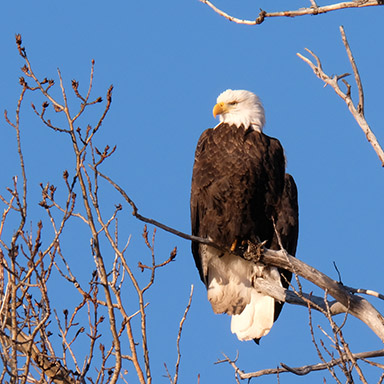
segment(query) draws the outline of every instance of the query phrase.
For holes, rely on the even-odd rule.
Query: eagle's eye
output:
[[[239,102],[235,101],[231,101],[233,102],[230,102],[227,104],[231,105],[235,105]]]

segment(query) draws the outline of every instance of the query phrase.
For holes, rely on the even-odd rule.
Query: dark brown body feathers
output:
[[[283,148],[278,140],[254,130],[222,123],[214,129],[208,129],[201,135],[196,149],[191,192],[191,218],[193,235],[211,239],[220,246],[230,248],[235,239],[239,245],[243,240],[266,241],[266,247],[273,249],[280,249],[279,242],[274,230],[273,221],[274,221],[284,247],[291,255],[295,255],[298,233],[298,210],[296,185],[292,177],[285,173],[285,160]],[[203,272],[198,243],[192,243],[192,252],[202,280],[206,284],[206,277]],[[282,304],[276,303],[275,319],[279,316]],[[291,280],[291,273],[282,271],[287,280]],[[287,286],[286,280],[282,278],[282,286]]]

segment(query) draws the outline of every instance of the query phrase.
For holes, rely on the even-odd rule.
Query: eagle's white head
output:
[[[247,130],[250,126],[254,129],[261,132],[265,123],[265,114],[264,109],[260,100],[254,93],[244,90],[233,90],[229,89],[218,95],[217,102],[213,109],[213,114],[215,118],[218,114],[220,117],[220,122],[226,123],[240,127],[242,124]]]

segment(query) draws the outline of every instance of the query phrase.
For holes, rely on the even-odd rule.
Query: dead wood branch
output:
[[[325,291],[325,290],[342,305],[348,309],[349,313],[358,318],[370,327],[373,332],[384,342],[384,318],[368,301],[359,296],[350,293],[348,288],[330,278],[321,272],[299,260],[294,257],[287,255],[283,251],[265,250],[260,260],[266,264],[276,266],[290,271],[302,277],[316,285]]]
[[[257,18],[253,20],[240,19],[230,15],[216,7],[213,3],[208,0],[198,0],[207,5],[216,12],[216,13],[230,21],[240,24],[248,25],[252,26],[260,24],[264,22],[266,18],[281,17],[295,17],[309,15],[317,15],[339,10],[350,8],[359,8],[366,7],[383,5],[383,0],[363,0],[343,2],[323,6],[319,6],[312,0],[311,0],[312,6],[308,8],[301,8],[297,10],[288,11],[270,12],[261,9]]]
[[[276,285],[272,285],[267,282],[260,282],[260,280],[255,280],[255,288],[259,291],[265,294],[274,298],[279,301],[294,305],[306,307],[310,305],[312,309],[319,311],[325,312],[328,306],[332,316],[339,314],[348,312],[348,308],[343,305],[336,300],[330,301],[326,304],[323,297],[316,296],[311,294],[303,293],[305,292],[297,293],[295,292]]]
[[[354,105],[351,95],[351,87],[344,78],[348,74],[342,74],[344,75],[330,77],[323,71],[320,59],[311,50],[307,49],[305,50],[312,55],[316,62],[314,62],[299,53],[296,54],[311,67],[317,77],[323,81],[326,85],[330,85],[334,90],[346,103],[350,112],[365,134],[367,139],[372,146],[379,158],[383,167],[384,167],[384,152],[366,120],[364,113],[364,97],[362,84],[358,70],[345,34],[344,28],[341,25],[340,30],[343,42],[347,52],[349,60],[353,69],[355,79],[358,90],[359,98],[357,105]],[[343,92],[340,87],[339,82],[341,78],[347,87],[347,91]]]
[[[265,369],[253,372],[249,372],[247,373],[240,369],[236,364],[236,360],[231,360],[224,354],[225,359],[220,360],[216,363],[229,363],[242,380],[250,379],[263,376],[270,375],[275,375],[283,373],[293,373],[297,375],[306,375],[312,372],[317,371],[326,370],[337,365],[341,363],[341,361],[350,358],[345,352],[340,358],[334,359],[328,362],[302,366],[298,367],[289,367],[288,365],[281,363],[281,367],[269,369]],[[384,357],[384,349],[379,350],[371,351],[352,354],[353,359],[357,360],[371,358],[380,357]]]

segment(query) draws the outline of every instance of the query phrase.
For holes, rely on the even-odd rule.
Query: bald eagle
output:
[[[193,235],[210,239],[221,248],[231,252],[223,252],[213,247],[196,242],[192,242],[192,253],[202,281],[206,286],[209,300],[215,313],[226,313],[231,316],[231,331],[236,334],[239,340],[254,340],[258,343],[261,337],[267,335],[280,313],[283,303],[261,293],[254,288],[255,279],[263,279],[273,284],[287,287],[292,276],[290,272],[257,262],[249,261],[242,257],[248,242],[265,242],[265,247],[276,250],[280,249],[279,240],[290,255],[295,255],[298,235],[298,209],[296,185],[291,175],[285,173],[285,158],[283,148],[278,140],[264,134],[265,115],[263,107],[258,97],[249,91],[228,89],[218,96],[213,112],[214,117],[220,115],[220,122],[214,129],[208,129],[202,133],[197,145],[193,170],[190,205],[192,230]]]

